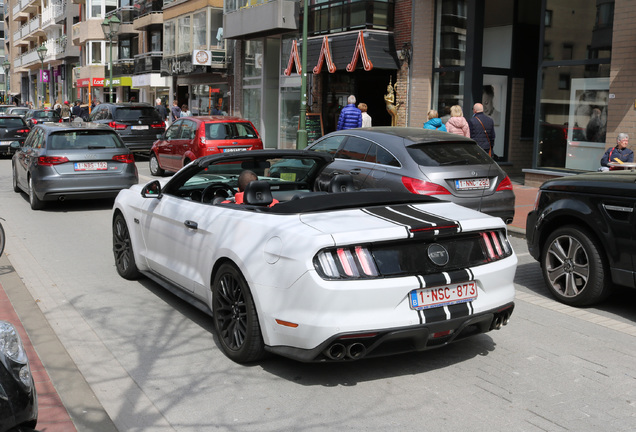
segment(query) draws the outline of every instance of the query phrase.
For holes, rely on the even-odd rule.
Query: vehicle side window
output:
[[[356,160],[363,161],[369,150],[371,143],[370,141],[361,138],[355,137],[349,137],[342,148],[336,153],[335,157],[343,159],[352,159]]]
[[[178,139],[180,135],[179,134],[180,128],[183,122],[181,121],[177,121],[170,126],[166,132],[166,134],[165,138],[168,140],[173,139]]]
[[[97,107],[96,109],[93,109],[89,117],[89,121],[95,121],[100,119],[102,114],[102,110],[101,107]]]
[[[187,120],[183,120],[181,124],[180,139],[184,139],[189,140],[194,139],[196,129],[196,125],[193,121]]]
[[[335,135],[337,136],[328,137],[319,141],[311,146],[310,150],[326,152],[334,156],[347,136],[341,135]]]
[[[33,148],[38,149],[43,148],[44,146],[44,132],[41,130],[37,130],[35,138],[32,144]]]
[[[30,132],[25,141],[23,147],[25,148],[29,147],[28,148],[32,147],[32,143],[33,143],[37,134],[37,130],[35,129]]]
[[[399,167],[400,165],[399,161],[388,151],[377,144],[376,149],[376,163],[390,166]]]
[[[251,139],[256,138],[256,134],[253,128],[249,124],[245,123],[237,123],[233,125],[236,127],[236,133],[234,134],[234,138],[243,139]]]

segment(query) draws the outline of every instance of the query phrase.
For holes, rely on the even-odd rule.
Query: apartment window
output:
[[[86,44],[89,48],[87,54],[89,59],[88,64],[103,64],[103,57],[104,59],[103,53],[105,42],[101,41],[92,41]]]
[[[176,38],[175,29],[175,21],[173,20],[171,21],[166,21],[163,28],[164,36],[164,43],[163,47],[164,55],[175,55],[175,42]]]
[[[89,13],[89,17],[88,15],[87,18],[103,18],[108,13],[114,11],[117,7],[117,0],[87,0],[86,5],[86,9]]]
[[[150,51],[153,52],[158,52],[162,51],[161,46],[162,46],[161,41],[161,31],[159,30],[152,30],[150,33]]]
[[[207,38],[207,28],[206,24],[207,20],[207,12],[208,11],[204,10],[193,14],[193,49],[208,49]]]
[[[571,60],[574,58],[573,55],[573,51],[574,47],[573,44],[569,43],[564,43],[563,46],[563,51],[562,60]]]
[[[545,27],[551,27],[552,25],[552,10],[546,10],[545,13],[544,19],[544,23]]]
[[[178,26],[177,49],[177,54],[183,54],[190,53],[191,49],[191,37],[190,33],[191,27],[191,18],[189,15],[178,18]]]
[[[119,42],[119,58],[124,59],[131,59],[131,40],[129,39],[120,39]]]

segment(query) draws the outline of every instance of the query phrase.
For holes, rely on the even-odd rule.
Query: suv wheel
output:
[[[150,155],[149,162],[149,166],[151,175],[156,176],[162,176],[165,174],[165,170],[162,169],[159,164],[156,154],[153,151]]]
[[[555,230],[547,239],[542,248],[541,265],[544,278],[546,284],[554,296],[563,303],[574,306],[587,306],[605,299],[610,293],[611,285],[608,268],[601,253],[601,249],[597,242],[586,229],[574,226],[567,226]]]

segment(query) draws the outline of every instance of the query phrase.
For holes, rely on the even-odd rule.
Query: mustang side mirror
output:
[[[159,181],[155,180],[145,185],[141,192],[141,195],[145,198],[160,198],[161,196],[161,185]]]

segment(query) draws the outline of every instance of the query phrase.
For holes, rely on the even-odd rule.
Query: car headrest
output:
[[[351,175],[342,174],[338,174],[333,177],[330,181],[329,186],[329,193],[350,192],[355,191],[353,179]]]
[[[268,206],[273,202],[273,198],[270,187],[269,183],[265,181],[251,181],[246,187],[244,194],[244,203],[251,205]]]

